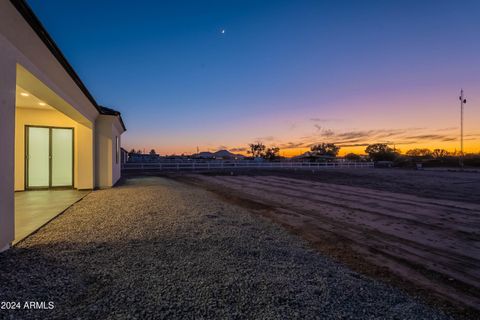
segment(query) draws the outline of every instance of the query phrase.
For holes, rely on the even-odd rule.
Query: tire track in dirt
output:
[[[443,245],[433,242],[421,237],[422,235],[417,232],[413,236],[421,240],[419,242],[411,241],[411,237],[407,235],[395,235],[394,243],[402,243],[405,251],[415,255],[417,260],[421,261],[432,269],[441,272],[447,272],[449,276],[453,276],[461,280],[473,281],[478,282],[478,277],[469,280],[471,273],[477,273],[476,261],[469,256],[459,255],[457,252],[443,249]],[[348,209],[348,206],[329,202],[327,204],[335,206],[335,215],[331,215],[328,207],[318,208],[319,203],[324,205],[325,201],[317,201],[311,198],[301,198],[302,193],[296,192],[287,193],[277,188],[268,189],[264,188],[259,188],[258,185],[252,187],[255,193],[262,192],[273,192],[277,195],[282,195],[281,201],[288,199],[295,199],[303,204],[303,208],[295,207],[296,210],[303,210],[313,216],[317,216],[319,208],[323,210],[323,214],[332,218],[342,218],[338,208]],[[362,228],[372,234],[378,232],[380,220],[386,221],[382,217],[378,218],[371,215],[370,212],[362,211],[361,219],[365,221]],[[376,241],[379,243],[385,242],[385,238],[394,234],[396,230],[390,226],[383,226],[382,232]],[[425,236],[433,239],[442,236],[439,234],[433,234],[431,232]],[[441,267],[445,264],[450,264],[450,268],[446,269]],[[352,224],[351,222],[343,220],[343,223]],[[471,248],[460,248],[467,251]],[[429,230],[419,230],[423,233]],[[462,245],[455,243],[457,247]],[[225,178],[228,181],[232,178]],[[288,201],[286,205],[291,205]],[[469,272],[464,272],[467,268]],[[404,220],[403,224],[406,224]],[[441,264],[436,263],[441,262]]]
[[[423,205],[421,204],[432,205],[438,205],[440,204],[446,207],[451,207],[455,209],[464,209],[473,211],[475,216],[477,216],[475,213],[479,211],[480,206],[479,204],[449,200],[435,199],[426,198],[409,194],[396,193],[387,191],[383,191],[366,188],[355,187],[321,182],[310,180],[303,180],[283,177],[271,176],[256,176],[255,179],[259,179],[266,177],[270,180],[282,181],[300,185],[307,185],[314,188],[318,188],[334,190],[336,192],[342,193],[346,195],[351,195],[353,191],[357,193],[360,189],[363,194],[367,194],[373,197],[383,197],[387,196],[392,198],[393,201],[398,202],[403,202],[408,204]]]
[[[266,180],[259,176],[256,181],[265,181],[270,182],[276,181],[280,183],[285,182],[301,187],[304,191],[320,190],[324,195],[326,190],[329,197],[339,198],[362,202],[367,197],[371,200],[373,199],[383,201],[388,197],[389,207],[394,203],[400,205],[407,205],[410,210],[416,210],[412,212],[405,212],[415,218],[422,214],[422,209],[435,209],[441,206],[442,210],[456,215],[457,220],[468,219],[475,223],[480,223],[480,215],[477,214],[480,212],[480,205],[473,204],[453,203],[450,201],[440,201],[432,202],[427,199],[408,195],[397,194],[389,192],[371,191],[373,190],[362,188],[350,188],[342,186],[323,183],[312,183],[307,181],[272,177]],[[431,220],[439,217],[428,215]],[[375,202],[377,207],[382,205]],[[279,186],[285,186],[284,183]]]
[[[260,190],[259,185],[265,186],[261,190],[265,192],[273,192],[277,195],[282,195],[291,200],[290,204],[295,205],[296,202],[302,201],[303,207],[306,207],[304,202],[315,203],[314,207],[325,204],[328,206],[321,209],[329,209],[329,206],[333,205],[339,208],[359,210],[362,212],[361,220],[356,223],[363,223],[367,226],[371,227],[370,221],[374,221],[373,229],[376,229],[378,222],[383,221],[387,223],[385,228],[391,229],[396,227],[390,227],[389,219],[396,218],[401,221],[402,226],[408,225],[414,227],[418,225],[423,225],[422,233],[426,231],[432,233],[450,231],[450,229],[444,226],[440,226],[424,222],[424,220],[411,219],[410,217],[404,217],[394,212],[399,209],[385,206],[382,207],[390,211],[384,211],[372,209],[373,202],[361,203],[361,201],[345,204],[345,199],[337,198],[338,202],[334,201],[336,197],[334,194],[319,194],[311,192],[307,190],[295,189],[280,185],[270,184],[268,182],[256,181],[254,186],[249,185],[249,182],[242,177],[234,178],[226,178],[216,182],[227,186],[234,183],[242,190],[247,191],[253,188]],[[480,256],[480,251],[471,252],[472,247],[462,248],[462,244],[456,243],[458,249],[463,249],[476,256]],[[348,223],[352,223],[347,214],[345,219],[345,214],[339,216],[336,212],[334,218],[342,218]],[[427,240],[439,235],[425,234],[420,234]],[[403,235],[403,239],[407,240],[415,235],[413,233]],[[439,246],[435,243],[428,243],[429,241],[425,241],[424,245]],[[329,211],[325,210],[322,214],[329,215]],[[455,240],[455,234],[449,234]],[[287,199],[282,199],[283,205]],[[304,195],[311,195],[307,199]],[[389,231],[394,232],[394,230]]]
[[[269,214],[271,218],[296,231],[314,243],[321,241],[320,232],[327,232],[343,239],[357,252],[376,265],[387,267],[397,274],[426,288],[432,289],[438,294],[478,308],[480,301],[479,295],[475,293],[480,283],[478,246],[478,238],[474,232],[477,218],[475,210],[479,205],[443,201],[433,202],[419,197],[354,187],[348,187],[295,179],[264,176],[260,177],[212,177],[200,176],[196,179],[219,186],[224,190],[240,193],[256,201],[275,206],[274,212]],[[457,215],[473,221],[466,223],[448,220],[448,215]],[[437,214],[449,213],[443,218]],[[464,211],[471,211],[467,216]]]

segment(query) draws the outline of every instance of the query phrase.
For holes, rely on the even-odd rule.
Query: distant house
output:
[[[239,154],[235,154],[227,150],[220,150],[216,152],[215,151],[214,155],[216,159],[233,160],[237,160],[245,158],[244,156]]]
[[[304,154],[297,156],[293,157],[292,159],[297,161],[314,162],[330,162],[335,161],[338,159],[334,156],[330,155],[320,155],[316,153],[309,152],[305,152]]]
[[[128,162],[139,163],[144,163],[159,162],[160,160],[160,155],[156,154],[149,154],[133,153],[129,153],[128,156]]]
[[[192,155],[192,158],[199,159],[215,159],[215,155],[213,153],[209,152],[202,152]]]
[[[124,164],[128,162],[128,151],[126,150],[122,147],[121,150],[121,163]]]
[[[244,156],[239,154],[235,154],[227,150],[220,150],[213,153],[211,152],[202,152],[192,155],[192,158],[197,159],[208,159],[227,160],[238,160],[246,158]]]

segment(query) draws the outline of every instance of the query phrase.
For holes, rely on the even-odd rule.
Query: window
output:
[[[120,148],[119,137],[117,136],[115,137],[116,141],[115,139],[116,156],[116,164],[120,163],[119,162],[120,152]]]

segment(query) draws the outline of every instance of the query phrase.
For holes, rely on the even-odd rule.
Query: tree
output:
[[[332,143],[323,143],[319,144],[313,145],[311,147],[311,154],[315,156],[329,156],[336,157],[339,151],[340,151],[340,147],[339,147]]]
[[[407,156],[421,158],[425,158],[433,156],[431,150],[424,148],[425,149],[415,148],[417,149],[412,149],[407,151],[406,154]]]
[[[264,158],[268,160],[273,160],[279,157],[279,155],[280,149],[277,147],[270,147],[272,148],[267,148],[264,154],[263,155]]]
[[[440,159],[448,157],[450,154],[449,152],[443,149],[434,149],[432,153],[432,157],[436,159]]]
[[[391,148],[386,144],[376,143],[378,144],[374,144],[368,145],[365,151],[369,156],[369,158],[373,161],[393,161],[397,157],[397,153]]]
[[[266,147],[263,143],[259,142],[256,143],[250,144],[249,143],[250,151],[247,152],[251,154],[255,158],[263,157]]]
[[[357,154],[353,153],[350,153],[346,154],[344,158],[347,160],[352,161],[359,161],[361,160],[361,156]]]
[[[132,155],[136,153],[135,149],[132,148],[130,152],[128,153],[131,155]]]
[[[157,155],[155,149],[150,149],[152,150],[148,153],[152,156],[153,156]]]

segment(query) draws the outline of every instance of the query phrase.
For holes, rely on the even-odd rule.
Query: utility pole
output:
[[[463,170],[464,165],[463,160],[464,154],[464,150],[463,137],[464,139],[463,125],[464,103],[465,105],[467,101],[464,95],[463,89],[461,89],[461,93],[459,98],[461,102],[460,105],[460,111],[461,131],[461,141],[460,162],[460,166]]]

